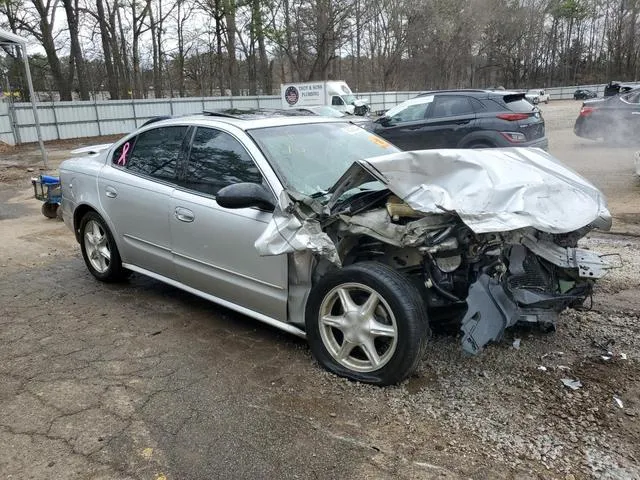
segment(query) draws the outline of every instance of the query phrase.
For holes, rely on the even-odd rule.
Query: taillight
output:
[[[526,137],[523,133],[517,132],[499,132],[502,136],[506,138],[509,142],[514,143],[521,143],[526,141]]]
[[[587,117],[591,115],[596,109],[592,107],[587,106],[583,106],[580,111],[580,112],[579,116],[583,117]]]
[[[525,113],[501,113],[503,114],[498,114],[497,117],[498,118],[509,121],[515,121],[524,120],[530,117],[529,116],[529,115]]]

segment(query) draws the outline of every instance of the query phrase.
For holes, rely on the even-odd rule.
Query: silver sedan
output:
[[[565,184],[558,165],[538,151],[527,154],[473,151],[448,160],[428,153],[406,157],[388,142],[346,121],[314,117],[236,118],[229,115],[201,115],[152,122],[113,144],[83,149],[61,165],[63,218],[78,240],[89,272],[101,282],[124,281],[132,272],[147,275],[307,339],[316,360],[327,370],[354,380],[387,386],[405,379],[416,368],[432,327],[441,322],[458,321],[464,334],[463,347],[474,354],[490,341],[498,340],[505,328],[520,322],[551,324],[564,307],[580,305],[591,293],[592,282],[607,268],[596,254],[575,248],[577,239],[592,228],[607,226],[607,213],[595,188],[574,178]],[[501,179],[525,207],[510,198],[498,205],[490,189],[481,183],[498,157],[540,174],[534,189],[492,172],[491,177],[498,192]],[[528,191],[538,197],[548,184],[563,202],[547,201],[541,214],[527,210],[540,203],[529,202]],[[416,192],[449,192],[448,209],[414,197]],[[556,218],[568,218],[567,212],[554,212],[556,203],[582,211],[561,229]],[[578,194],[579,207],[562,187],[567,183]],[[486,202],[480,202],[479,191],[489,191]],[[482,216],[473,209],[482,203]]]

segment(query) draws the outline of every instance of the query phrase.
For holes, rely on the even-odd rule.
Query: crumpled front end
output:
[[[595,279],[603,277],[609,266],[600,255],[591,251],[572,247],[563,247],[550,240],[536,238],[533,234],[526,234],[517,239],[518,243],[508,244],[503,247],[501,258],[487,268],[480,270],[466,297],[467,310],[461,322],[461,328],[464,333],[462,343],[466,352],[477,353],[486,344],[500,339],[505,329],[518,323],[536,324],[544,328],[553,329],[560,312],[569,307],[580,307],[591,294]]]
[[[599,254],[577,248],[577,241],[593,228],[609,229],[611,220],[603,196],[595,187],[539,149],[447,150],[399,153],[354,163],[323,199],[314,199],[286,190],[282,194],[271,222],[255,245],[262,256],[310,252],[305,262],[297,261],[300,271],[294,276],[300,284],[310,285],[328,269],[363,261],[377,261],[391,266],[413,280],[419,288],[430,315],[430,322],[457,322],[463,333],[463,348],[474,354],[489,342],[498,340],[506,328],[521,322],[553,327],[561,311],[568,307],[579,307],[590,297],[595,280],[603,276],[609,266]],[[385,188],[357,190],[360,186],[373,181],[381,182]],[[289,286],[297,292],[296,305],[301,306],[298,284]],[[292,319],[302,315],[299,308],[289,312]]]

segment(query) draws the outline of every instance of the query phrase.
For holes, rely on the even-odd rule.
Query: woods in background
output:
[[[403,90],[504,86],[508,88],[543,87],[638,79],[640,44],[637,40],[640,0],[197,0],[0,0],[0,27],[30,39],[41,47],[30,55],[36,91],[57,92],[59,100],[90,99],[97,91],[111,99],[160,97],[272,94],[281,82],[332,79],[345,79],[354,91]],[[25,91],[18,53],[8,48],[0,61],[1,90],[9,80],[11,88]]]

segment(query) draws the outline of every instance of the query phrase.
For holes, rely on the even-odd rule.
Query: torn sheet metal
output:
[[[341,263],[335,244],[331,239],[322,229],[320,222],[314,218],[313,208],[318,208],[312,204],[308,212],[301,212],[299,203],[294,201],[287,192],[283,191],[269,223],[254,245],[260,256],[278,255],[295,252],[309,251],[327,259],[340,267]]]
[[[476,354],[481,350],[483,346],[492,341],[499,341],[505,329],[517,323],[519,316],[518,306],[509,298],[499,281],[486,274],[481,274],[475,282],[471,284],[467,298],[468,309],[461,323],[461,329],[464,333],[462,344],[464,350],[469,353]]]
[[[279,255],[299,251],[309,251],[326,258],[337,266],[341,264],[334,242],[330,238],[322,229],[319,221],[311,219],[300,220],[294,216],[275,211],[271,220],[264,231],[256,241],[255,246],[260,256]]]
[[[466,299],[468,309],[461,323],[461,328],[464,333],[462,341],[463,349],[469,353],[477,354],[488,342],[497,341],[502,337],[505,329],[519,322],[531,323],[549,327],[554,327],[560,311],[573,302],[585,297],[584,292],[560,294],[546,291],[545,286],[547,278],[537,278],[535,265],[530,264],[536,257],[530,258],[529,266],[525,268],[526,257],[531,255],[523,245],[513,245],[509,257],[509,265],[505,281],[498,276],[491,277],[486,273],[480,274],[476,281],[470,285],[469,293]],[[521,284],[522,278],[526,278],[526,284]]]
[[[567,233],[597,222],[601,228],[610,228],[611,218],[603,194],[589,182],[542,150],[533,148],[503,148],[499,149],[447,149],[401,152],[360,161],[358,165],[380,181],[415,210],[426,213],[455,212],[475,233],[502,232],[529,227],[548,233]],[[349,182],[349,188],[354,188],[358,182],[348,181],[357,171],[354,165],[330,191],[335,191],[330,206],[345,189],[340,183]]]
[[[339,225],[339,232],[343,233],[347,232],[352,235],[366,235],[394,246],[403,247],[423,245],[428,232],[440,227],[444,227],[450,223],[450,217],[441,215],[429,215],[403,225],[392,222],[386,207],[361,213],[353,216],[339,215],[341,221]]]
[[[529,236],[525,236],[522,240],[522,244],[537,255],[562,268],[577,269],[580,277],[589,278],[599,278],[603,277],[611,266],[602,259],[601,255],[588,250],[576,248],[568,248],[562,247],[552,242],[539,240]]]

